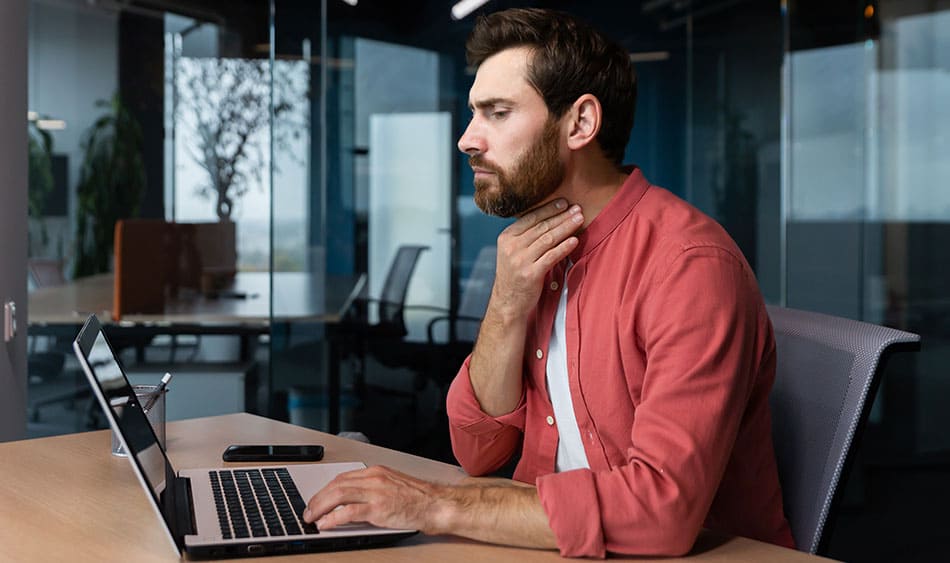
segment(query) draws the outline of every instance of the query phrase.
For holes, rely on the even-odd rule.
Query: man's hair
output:
[[[542,97],[550,113],[559,119],[582,94],[589,93],[598,99],[603,109],[603,120],[597,140],[606,157],[619,166],[633,125],[637,91],[636,74],[627,51],[585,23],[566,13],[541,9],[510,9],[479,17],[466,44],[466,51],[468,64],[477,67],[490,57],[509,48],[527,47],[533,51],[527,72],[527,81]]]

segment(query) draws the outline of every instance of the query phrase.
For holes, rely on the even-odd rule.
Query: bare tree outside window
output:
[[[305,62],[278,61],[274,66],[273,81],[273,101],[271,94],[271,71],[268,61],[225,58],[182,58],[177,60],[176,77],[178,122],[193,130],[189,133],[197,142],[186,146],[187,153],[207,176],[192,187],[197,195],[214,201],[215,212],[220,221],[230,221],[237,201],[255,186],[264,189],[264,176],[269,166],[268,145],[271,139],[276,148],[292,154],[290,140],[298,138],[309,125],[301,121],[308,98],[307,70]],[[270,119],[272,110],[275,122],[272,130]]]

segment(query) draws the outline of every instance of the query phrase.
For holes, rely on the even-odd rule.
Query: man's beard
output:
[[[487,214],[505,218],[520,215],[536,206],[555,191],[564,179],[564,165],[559,158],[558,143],[559,126],[557,120],[549,117],[538,139],[519,160],[510,173],[488,163],[479,155],[475,155],[470,158],[470,166],[490,170],[496,178],[476,179],[474,201],[479,208]],[[496,180],[498,188],[492,189]]]

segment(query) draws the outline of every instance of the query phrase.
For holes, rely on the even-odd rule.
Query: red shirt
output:
[[[565,326],[568,375],[574,410],[590,468],[554,473],[558,434],[545,383],[546,355],[566,264],[551,270],[529,324],[524,353],[524,396],[515,411],[493,419],[481,410],[468,377],[469,357],[449,390],[447,404],[454,451],[464,470],[479,476],[498,469],[522,448],[514,479],[535,484],[562,555],[604,557],[606,552],[649,555],[679,555],[690,551],[702,526],[786,546],[795,546],[783,510],[772,441],[768,397],[775,375],[775,345],[771,327],[754,275],[734,242],[717,223],[671,193],[649,184],[636,168],[619,191],[580,236],[580,243],[571,256]]]

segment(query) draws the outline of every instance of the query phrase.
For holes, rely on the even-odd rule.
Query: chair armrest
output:
[[[436,306],[426,305],[418,305],[414,304],[412,305],[405,305],[404,308],[405,311],[421,311],[441,313],[444,315],[449,315],[450,311],[448,308]]]
[[[353,306],[353,304],[361,299],[361,295],[365,292],[365,288],[367,280],[367,273],[361,273],[358,278],[353,287],[340,307],[338,313],[341,318],[347,314]]]
[[[482,317],[469,316],[465,315],[447,315],[436,317],[430,320],[427,326],[427,336],[429,344],[438,344],[434,338],[433,329],[435,325],[441,322],[452,321],[471,321],[480,323],[483,319]]]
[[[447,308],[443,307],[424,305],[414,305],[400,304],[399,302],[384,300],[378,298],[366,297],[362,297],[354,299],[354,302],[365,303],[372,303],[392,305],[400,306],[404,310],[419,310],[446,313],[450,312]]]

